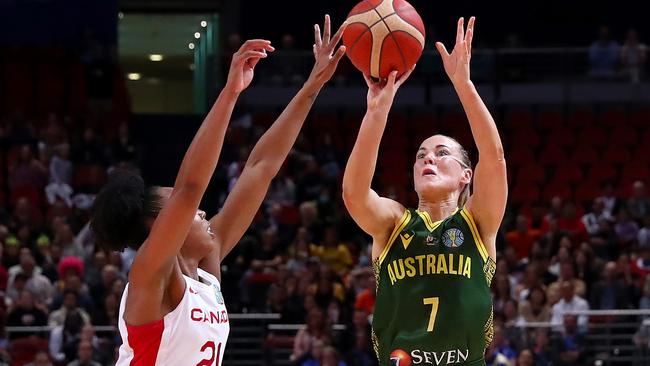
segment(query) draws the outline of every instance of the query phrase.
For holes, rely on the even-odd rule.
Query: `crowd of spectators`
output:
[[[114,169],[139,169],[138,149],[125,122],[108,133],[103,126],[52,115],[38,122],[18,116],[0,119],[0,138],[4,142],[2,151],[0,229],[0,364],[23,356],[35,365],[110,365],[121,340],[116,332],[96,327],[117,325],[118,308],[134,252],[108,253],[95,246],[87,221],[94,196]],[[282,324],[307,324],[296,334],[267,333],[265,347],[269,352],[281,346],[292,350],[289,359],[296,365],[332,365],[365,366],[376,365],[370,331],[376,284],[371,268],[371,242],[350,219],[341,201],[340,182],[349,147],[336,142],[331,133],[310,133],[310,119],[281,171],[273,182],[258,215],[235,250],[222,262],[222,288],[230,313],[278,313]],[[650,201],[644,181],[636,181],[629,197],[616,196],[606,189],[587,206],[559,197],[530,206],[510,206],[497,242],[497,272],[493,280],[495,340],[486,352],[489,365],[577,365],[593,355],[586,342],[590,322],[612,323],[622,318],[565,314],[569,311],[650,308]],[[239,176],[249,150],[263,131],[255,116],[243,115],[231,123],[215,181],[221,203]],[[650,349],[650,325],[639,328],[633,342],[640,348]],[[397,187],[377,186],[381,194],[392,196]],[[344,324],[344,330],[333,331],[332,324]],[[524,330],[536,324],[549,325]],[[49,331],[25,327],[47,327]]]

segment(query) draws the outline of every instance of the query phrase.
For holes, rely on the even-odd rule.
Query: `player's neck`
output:
[[[198,260],[194,260],[190,258],[186,258],[179,254],[177,257],[178,261],[181,271],[184,275],[189,277],[195,280],[199,281],[198,272],[198,268],[199,262]]]
[[[458,207],[457,202],[457,198],[450,196],[440,200],[432,200],[420,199],[418,207],[418,210],[421,211],[427,212],[433,221],[438,221],[446,218],[452,215]]]

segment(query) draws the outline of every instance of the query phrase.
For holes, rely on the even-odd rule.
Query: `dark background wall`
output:
[[[410,2],[419,12],[428,28],[427,40],[431,43],[434,39],[449,42],[453,41],[455,20],[460,16],[468,17],[474,15],[478,17],[477,42],[487,46],[501,45],[509,34],[518,33],[525,46],[577,46],[588,45],[597,33],[598,26],[602,24],[611,26],[616,39],[622,40],[628,28],[635,27],[641,34],[642,39],[648,38],[650,29],[643,18],[643,1],[574,1],[570,0],[520,1],[509,0],[497,1],[475,0],[453,1],[411,0]],[[241,0],[239,18],[244,38],[264,36],[279,41],[283,33],[291,33],[295,35],[301,48],[313,44],[311,31],[313,23],[321,21],[323,13],[330,12],[336,25],[341,23],[357,1],[312,0],[308,1],[275,1]]]

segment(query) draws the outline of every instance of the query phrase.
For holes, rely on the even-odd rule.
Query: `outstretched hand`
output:
[[[364,78],[369,89],[368,91],[367,98],[368,108],[372,108],[384,106],[390,108],[393,102],[395,94],[399,88],[409,77],[415,68],[415,65],[398,79],[397,78],[398,71],[394,70],[389,74],[388,78],[375,81],[368,76],[364,74]]]
[[[271,52],[275,50],[270,41],[258,39],[246,41],[237,52],[233,54],[227,81],[226,88],[236,93],[240,93],[249,86],[253,78],[255,67],[261,58],[267,58],[267,51]]]
[[[307,82],[312,82],[319,88],[329,81],[336,69],[338,64],[345,52],[346,48],[342,45],[336,48],[342,36],[346,26],[345,22],[330,39],[331,30],[330,19],[329,15],[325,15],[324,28],[322,36],[320,28],[318,24],[314,24],[314,40],[313,51],[315,59],[315,63]]]
[[[474,31],[475,17],[471,17],[467,25],[467,31],[464,30],[464,18],[461,17],[458,21],[457,28],[456,43],[450,55],[442,42],[436,42],[436,47],[442,58],[445,70],[452,83],[465,82],[470,80],[470,63],[472,47],[472,42]]]

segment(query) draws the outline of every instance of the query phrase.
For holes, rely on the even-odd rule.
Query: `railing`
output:
[[[566,314],[589,316],[588,330],[586,334],[588,359],[590,365],[604,366],[617,365],[650,365],[650,338],[638,346],[634,341],[635,335],[645,329],[647,335],[650,336],[650,310],[627,310],[600,310],[567,312]],[[280,314],[230,314],[231,331],[224,357],[224,364],[233,366],[260,365],[275,366],[290,365],[289,357],[291,353],[291,345],[275,346],[266,344],[267,333],[283,336],[290,340],[304,324],[270,324],[280,319]],[[532,342],[536,329],[545,328],[553,330],[558,328],[558,324],[548,323],[526,323],[506,326],[506,330],[519,329],[522,342]],[[53,327],[5,327],[7,334],[18,333],[41,333],[44,337]],[[94,326],[95,332],[115,332],[117,328],[110,326]],[[332,330],[335,334],[345,330],[345,325],[337,324],[332,326]]]

